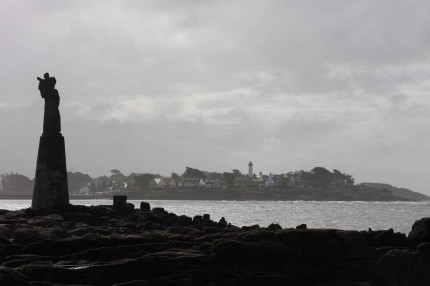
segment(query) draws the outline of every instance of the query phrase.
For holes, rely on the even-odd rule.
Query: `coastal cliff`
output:
[[[122,200],[116,202],[114,206],[94,206],[90,207],[69,205],[62,207],[13,211],[0,210],[0,285],[230,285],[430,285],[430,219],[423,219],[415,223],[409,236],[389,230],[369,231],[347,231],[332,229],[306,229],[305,225],[283,230],[277,223],[262,229],[259,225],[236,227],[222,219],[218,222],[212,221],[209,214],[193,217],[179,216],[159,208],[151,209],[148,203],[142,202],[140,210]]]

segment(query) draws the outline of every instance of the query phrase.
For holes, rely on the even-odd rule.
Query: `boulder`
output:
[[[422,218],[421,220],[415,221],[412,227],[412,229],[408,235],[408,238],[411,243],[416,246],[420,244],[421,243],[430,242],[430,218]]]
[[[146,211],[150,211],[151,207],[150,209],[150,204],[147,202],[141,202],[140,205],[140,210]]]

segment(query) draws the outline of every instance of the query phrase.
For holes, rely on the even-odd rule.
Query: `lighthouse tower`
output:
[[[248,173],[249,178],[253,178],[252,177],[254,173],[253,172],[253,163],[250,161],[248,165],[249,168]]]

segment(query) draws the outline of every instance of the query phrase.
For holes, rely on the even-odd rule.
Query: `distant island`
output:
[[[131,199],[214,200],[307,200],[330,201],[417,201],[430,200],[426,195],[403,188],[397,188],[388,184],[374,183],[355,183],[353,176],[335,169],[330,171],[323,167],[316,167],[309,171],[302,170],[280,174],[270,174],[254,173],[252,161],[248,163],[248,174],[243,174],[237,169],[227,172],[208,172],[187,166],[182,174],[174,173],[168,176],[146,173],[132,173],[126,176],[119,170],[115,169],[111,170],[110,175],[93,178],[87,174],[76,172],[68,172],[68,180],[71,199],[79,199],[110,198],[114,195],[121,194],[127,195]],[[34,180],[17,173],[1,174],[0,181],[0,199],[30,199],[34,188]]]

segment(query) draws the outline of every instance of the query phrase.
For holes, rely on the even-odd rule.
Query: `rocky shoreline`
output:
[[[263,229],[257,225],[240,227],[234,226],[222,219],[218,222],[212,221],[208,213],[193,217],[179,216],[159,208],[150,209],[149,203],[142,202],[139,210],[122,198],[110,206],[93,206],[89,207],[72,205],[52,208],[30,209],[15,211],[0,210],[0,285],[31,285],[35,286],[54,285],[220,285],[345,285],[353,286],[376,285],[430,285],[430,217],[415,222],[408,236],[388,230],[348,231],[332,229],[308,229],[303,225],[283,230],[277,223]]]

